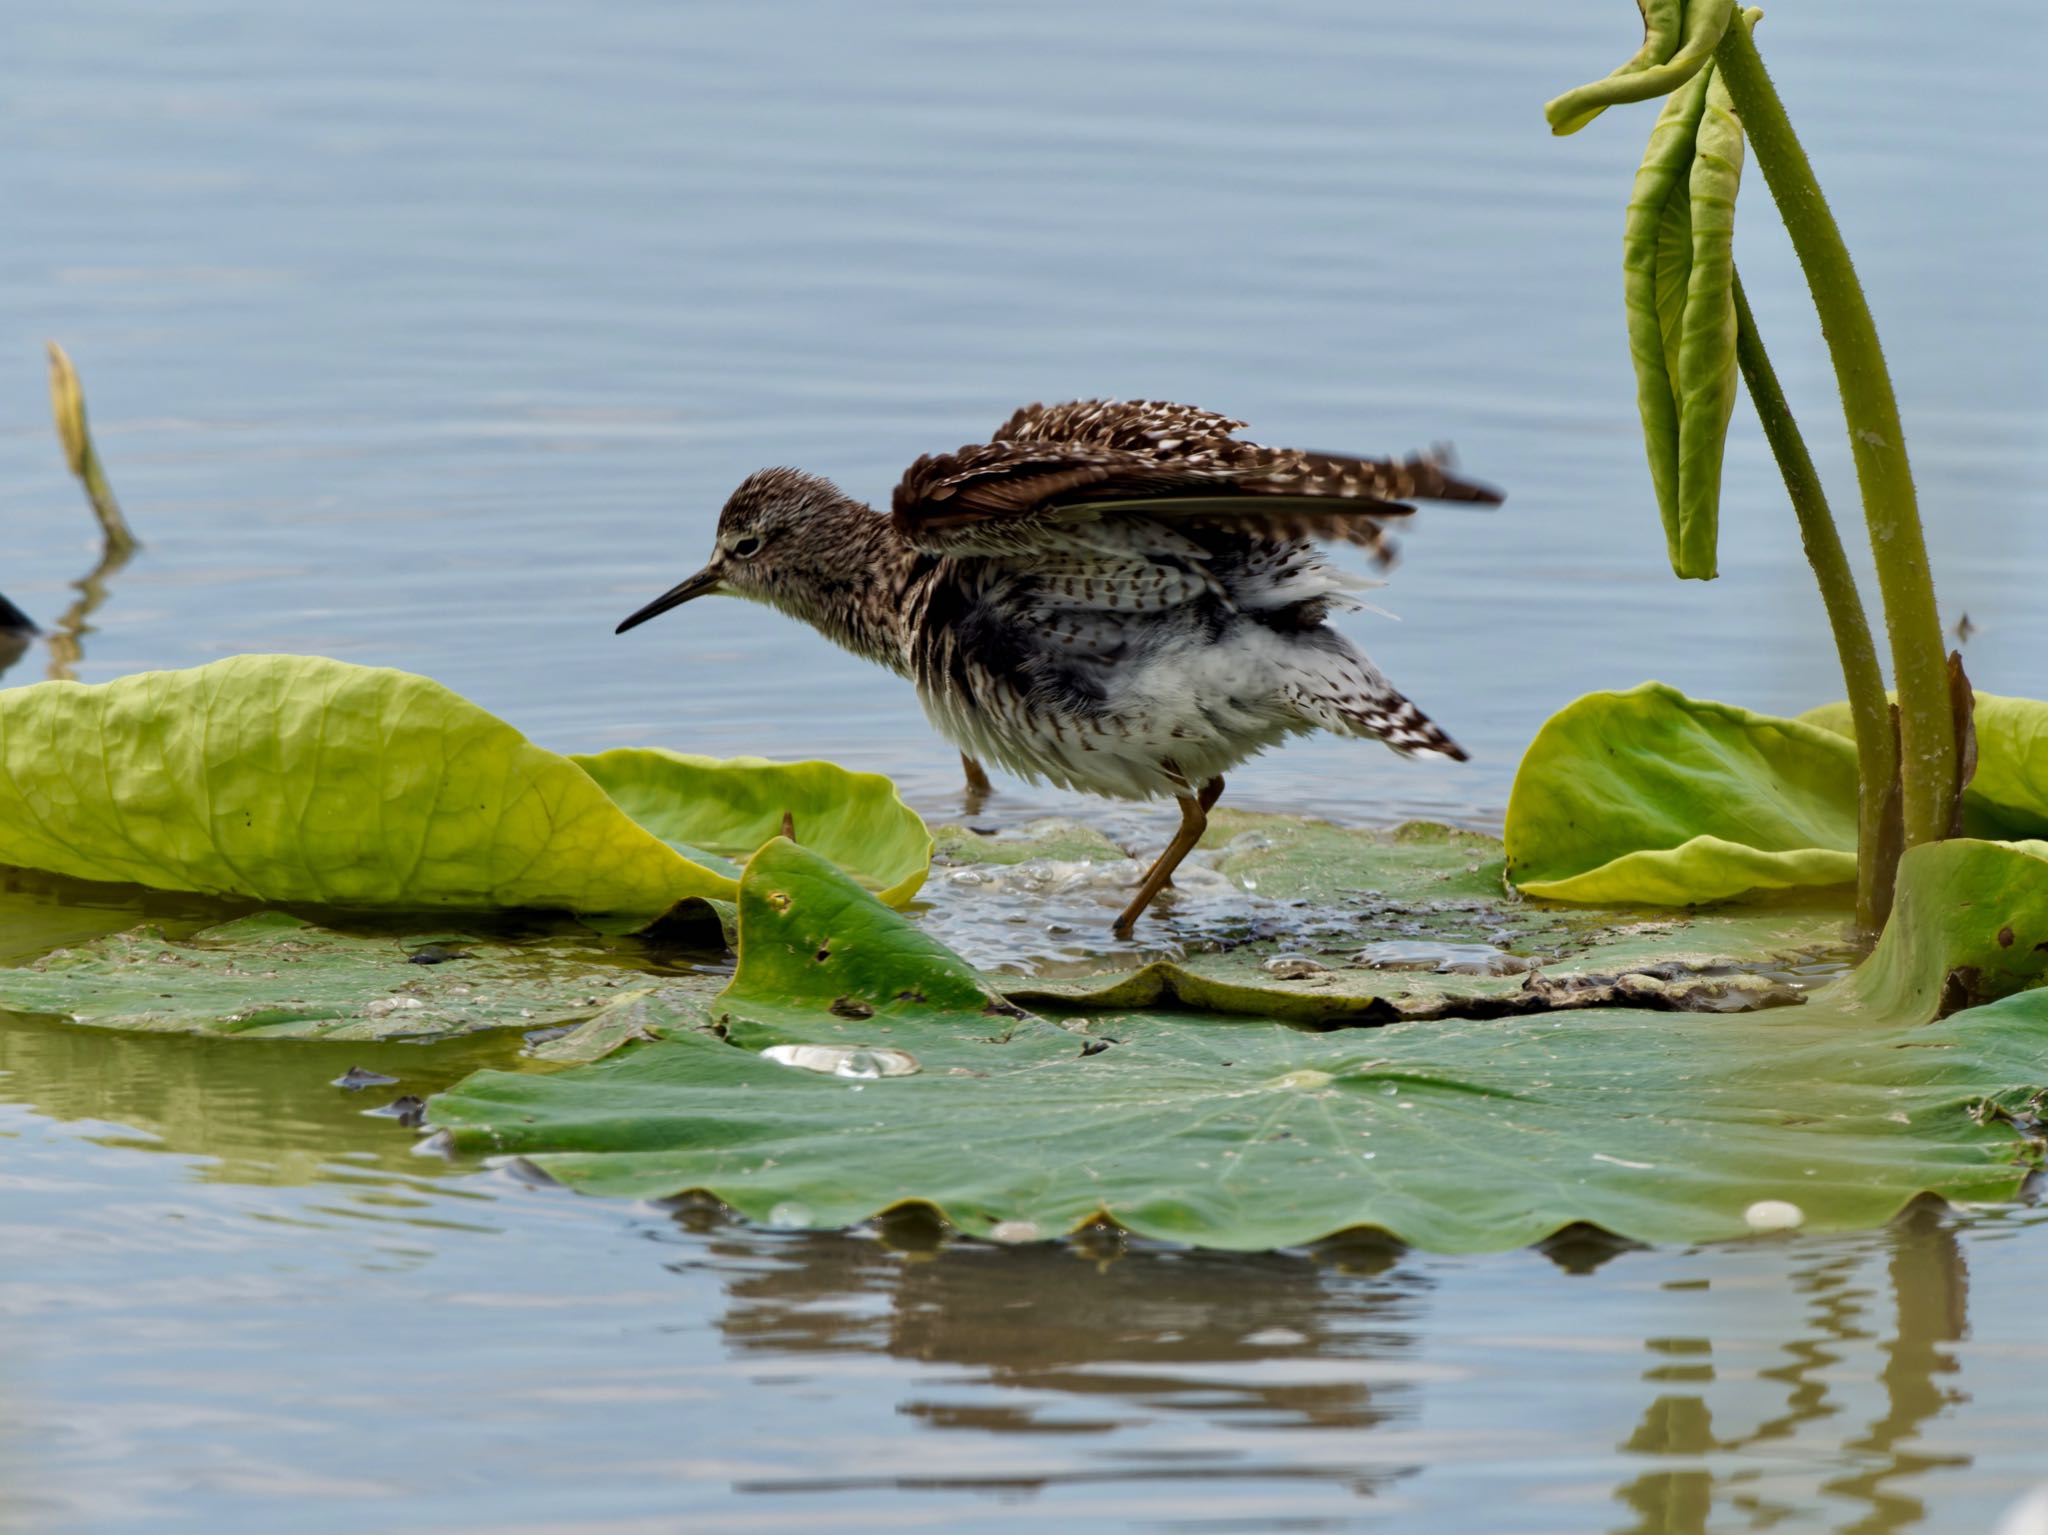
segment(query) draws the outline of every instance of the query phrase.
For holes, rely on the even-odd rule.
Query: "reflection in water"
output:
[[[688,1480],[692,1528],[927,1526],[1003,1529],[1063,1513],[1105,1528],[1506,1528],[1473,1509],[1514,1510],[1517,1530],[1679,1532],[1770,1527],[1858,1532],[1982,1527],[1950,1516],[1972,1486],[1963,1457],[1929,1452],[2010,1424],[2044,1426],[2032,1363],[1974,1353],[1966,1382],[1952,1347],[1967,1331],[1964,1249],[1982,1223],[1927,1210],[1864,1238],[1791,1238],[1689,1250],[1627,1248],[1582,1232],[1537,1251],[1448,1260],[1355,1241],[1263,1256],[1173,1251],[1093,1230],[1067,1243],[1004,1248],[955,1240],[930,1220],[901,1215],[845,1235],[757,1232],[700,1203],[660,1212],[527,1187],[413,1155],[410,1133],[362,1111],[510,1054],[511,1041],[347,1046],[126,1035],[0,1018],[0,1106],[0,1171],[38,1258],[0,1276],[0,1348],[32,1364],[39,1492],[57,1529],[134,1479],[171,1477],[225,1421],[247,1469],[183,1494],[221,1527],[265,1527],[267,1487],[482,1487],[497,1501],[458,1528],[657,1528]],[[79,1309],[75,1284],[111,1240],[128,1276]],[[394,1444],[434,1446],[418,1468],[378,1462],[370,1425]],[[594,1485],[643,1523],[578,1522]],[[360,1095],[329,1085],[352,1066],[403,1079]],[[417,1368],[432,1337],[430,1390],[395,1391]],[[194,1425],[192,1443],[158,1439],[158,1415]],[[506,1456],[521,1431],[557,1453]],[[350,1515],[375,1526],[397,1503]],[[608,1404],[674,1402],[667,1413]]]
[[[1789,1287],[1805,1301],[1806,1333],[1780,1346],[1791,1362],[1758,1374],[1786,1388],[1786,1409],[1745,1435],[1718,1436],[1704,1395],[1659,1395],[1649,1404],[1639,1425],[1621,1448],[1629,1454],[1699,1461],[1644,1473],[1618,1489],[1617,1496],[1639,1516],[1625,1528],[1632,1535],[1685,1535],[1704,1530],[1719,1501],[1763,1523],[1797,1516],[1798,1510],[1757,1493],[1752,1463],[1757,1451],[1794,1440],[1802,1428],[1847,1412],[1830,1388],[1845,1361],[1880,1346],[1885,1361],[1878,1373],[1883,1409],[1864,1432],[1841,1442],[1846,1473],[1825,1479],[1821,1491],[1865,1506],[1862,1512],[1832,1526],[1848,1535],[1871,1535],[1914,1528],[1927,1513],[1922,1499],[1888,1490],[1887,1483],[1932,1471],[1966,1469],[1970,1457],[1921,1454],[1913,1446],[1937,1416],[1960,1398],[1937,1378],[1957,1370],[1946,1349],[1967,1332],[1968,1275],[1955,1220],[1931,1201],[1910,1209],[1885,1236],[1893,1329],[1882,1339],[1871,1331],[1868,1262],[1863,1252],[1827,1254],[1794,1264]],[[1644,1372],[1646,1382],[1714,1381],[1710,1339],[1650,1339],[1649,1348],[1667,1358],[1689,1356],[1699,1361],[1691,1366],[1661,1364]]]
[[[48,640],[51,657],[47,673],[49,680],[76,680],[76,669],[83,656],[83,636],[94,631],[89,620],[108,598],[108,582],[127,566],[135,551],[135,544],[108,538],[94,567],[71,585],[78,594],[60,617]],[[39,631],[31,619],[4,597],[0,595],[0,677],[21,658]]]
[[[1124,1449],[1118,1436],[1161,1415],[1183,1416],[1225,1431],[1306,1431],[1320,1447],[1419,1418],[1427,1378],[1416,1333],[1431,1284],[1420,1272],[1399,1273],[1394,1249],[1335,1248],[1319,1255],[1186,1252],[1130,1245],[1115,1230],[1089,1231],[1071,1243],[1005,1248],[949,1241],[917,1219],[887,1224],[882,1242],[821,1235],[769,1246],[750,1235],[736,1240],[700,1210],[683,1217],[699,1228],[711,1262],[732,1276],[720,1331],[741,1355],[823,1356],[872,1352],[927,1367],[894,1410],[932,1433],[1116,1440],[1106,1448],[1053,1450],[1038,1470],[954,1476],[889,1469],[761,1478],[746,1489],[763,1495],[884,1488],[1002,1487],[1034,1490],[1079,1484],[1213,1479],[1325,1481],[1366,1496],[1413,1467],[1302,1455],[1276,1440],[1269,1456],[1245,1444],[1197,1455],[1158,1444]]]
[[[268,1187],[320,1182],[345,1165],[352,1177],[373,1169],[419,1176],[447,1176],[452,1170],[446,1162],[413,1155],[414,1133],[391,1120],[365,1114],[401,1094],[424,1096],[483,1066],[504,1067],[517,1047],[517,1036],[460,1040],[444,1044],[263,1042],[206,1036],[139,1034],[79,1026],[0,1011],[0,1102],[27,1102],[52,1120],[94,1122],[99,1142],[199,1157],[194,1174],[201,1180]],[[354,1066],[397,1078],[390,1088],[352,1093],[330,1085]]]
[[[1901,1477],[1938,1468],[1961,1469],[1970,1465],[1970,1457],[1921,1454],[1912,1447],[1929,1423],[1960,1398],[1943,1380],[1958,1368],[1948,1348],[1964,1339],[1968,1329],[1968,1269],[1955,1231],[1935,1209],[1917,1209],[1908,1215],[1897,1233],[1889,1271],[1897,1325],[1885,1347],[1887,1358],[1882,1374],[1888,1409],[1861,1437],[1848,1441],[1848,1448],[1866,1461],[1867,1470],[1834,1483],[1830,1490],[1871,1501],[1870,1516],[1849,1528],[1859,1535],[1903,1529],[1919,1521],[1926,1511],[1920,1499],[1890,1490],[1887,1484]]]
[[[1432,1457],[1407,1450],[1425,1417],[1457,1425],[1461,1400],[1492,1389],[1527,1390],[1528,1360],[1467,1343],[1473,1298],[1432,1259],[1381,1249],[1262,1255],[1185,1253],[1129,1244],[1114,1232],[1089,1233],[1067,1245],[1004,1249],[941,1240],[918,1220],[885,1227],[881,1241],[823,1235],[769,1238],[735,1229],[705,1206],[678,1215],[697,1251],[675,1268],[724,1275],[728,1304],[719,1328],[733,1350],[792,1362],[866,1353],[927,1366],[900,1395],[894,1411],[933,1435],[1016,1438],[1040,1447],[997,1475],[819,1462],[738,1484],[755,1497],[854,1491],[1033,1490],[1158,1479],[1309,1482],[1369,1498],[1431,1471]],[[1710,1270],[1716,1278],[1666,1284],[1668,1310],[1712,1325],[1646,1337],[1635,1421],[1615,1443],[1614,1497],[1630,1510],[1629,1535],[1692,1535],[1721,1520],[1871,1534],[1918,1527],[1926,1502],[1891,1487],[1970,1462],[1915,1449],[1937,1416],[1965,1399],[1941,1383],[1957,1366],[1945,1349],[1965,1332],[1966,1281],[1957,1218],[1928,1207],[1874,1238],[1730,1246],[1682,1256],[1605,1248],[1606,1264],[1558,1261],[1552,1284],[1603,1284],[1615,1296],[1641,1289],[1640,1264]],[[1193,1463],[1143,1441],[1142,1428],[1171,1416],[1203,1421],[1206,1450]],[[1773,1304],[1743,1297],[1764,1269],[1770,1290],[1794,1303],[1774,1338]],[[1537,1398],[1564,1403],[1593,1383],[1561,1376],[1541,1382]],[[1236,1437],[1243,1430],[1281,1431],[1278,1441]],[[1728,1283],[1735,1307],[1715,1298],[1714,1283]],[[1845,1438],[1830,1423],[1870,1425]]]
[[[108,541],[94,568],[73,584],[79,594],[60,618],[48,641],[51,654],[48,676],[50,680],[76,680],[76,667],[83,658],[83,637],[93,631],[89,620],[107,598],[107,582],[127,565],[133,554],[133,548]]]
[[[0,593],[0,678],[19,659],[40,631],[31,618]]]

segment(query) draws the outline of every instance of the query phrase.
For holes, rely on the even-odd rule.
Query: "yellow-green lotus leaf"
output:
[[[1509,877],[1524,894],[1583,903],[1684,905],[1721,900],[1754,891],[1846,884],[1854,880],[1857,790],[1855,750],[1846,738],[1818,726],[1691,698],[1661,683],[1647,683],[1627,692],[1590,694],[1575,701],[1545,723],[1525,755],[1512,790],[1505,830]]]
[[[818,764],[721,766],[665,753],[613,754],[593,760],[650,824],[642,825],[580,764],[534,745],[508,725],[426,677],[307,656],[240,656],[186,671],[146,673],[95,686],[59,681],[0,693],[0,862],[90,880],[353,909],[539,907],[648,921],[687,899],[733,900],[735,868],[723,858],[670,845],[746,853],[777,828],[761,824],[760,796],[769,795],[852,872],[898,902],[915,892],[929,838],[884,780]]]

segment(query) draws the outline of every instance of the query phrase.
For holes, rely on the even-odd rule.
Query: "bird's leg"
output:
[[[1219,775],[1201,788],[1197,796],[1197,800],[1204,814],[1213,807],[1222,794],[1225,785],[1223,778]],[[1170,872],[1164,883],[1165,888],[1174,888]]]
[[[1145,875],[1134,898],[1114,924],[1112,931],[1120,939],[1130,939],[1136,921],[1160,892],[1169,885],[1172,872],[1199,841],[1206,829],[1207,815],[1203,804],[1194,797],[1179,794],[1176,798],[1182,813],[1182,824],[1176,835]]]
[[[961,752],[961,762],[965,777],[964,811],[970,815],[979,814],[987,798],[993,791],[993,786],[985,770],[978,761],[966,753]]]

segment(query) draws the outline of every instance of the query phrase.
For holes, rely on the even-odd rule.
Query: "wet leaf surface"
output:
[[[740,969],[710,1009],[715,1033],[688,1019],[584,1069],[539,1076],[483,1071],[429,1103],[456,1150],[518,1154],[578,1189],[637,1198],[706,1193],[771,1226],[842,1226],[899,1205],[929,1205],[966,1232],[1011,1240],[1054,1235],[1102,1217],[1147,1235],[1225,1247],[1276,1247],[1365,1226],[1435,1250],[1472,1250],[1525,1244],[1579,1221],[1639,1240],[1692,1242],[1751,1230],[1753,1206],[1822,1230],[1882,1222],[1923,1189],[1966,1200],[2010,1198],[2040,1153],[2031,1123],[2048,1070],[2039,1043],[2048,1024],[2048,992],[1934,1023],[1898,1021],[1879,1029],[1851,1015],[1838,985],[1800,1006],[1724,1017],[1611,1008],[1489,1021],[1458,1019],[1320,1034],[1273,1021],[1110,1007],[1064,1023],[1006,1012],[972,970],[800,849],[770,843],[742,882]],[[850,1080],[763,1056],[777,1045],[895,1053],[917,1063],[915,1073]],[[845,998],[871,1009],[853,1018],[831,1004]]]
[[[1679,914],[1651,908],[1590,913],[1520,899],[1506,886],[1503,843],[1483,833],[1420,822],[1385,831],[1340,827],[1308,818],[1218,812],[1210,837],[1217,845],[1208,870],[1251,897],[1234,932],[1219,920],[1181,954],[1133,967],[1123,955],[1100,951],[1093,963],[1071,962],[1041,980],[1003,983],[1011,999],[1029,1006],[1076,1008],[1180,1005],[1323,1026],[1468,1015],[1495,1017],[1560,1008],[1624,1004],[1681,1010],[1735,1010],[1796,1000],[1794,977],[1841,951],[1848,913],[1827,899]]]

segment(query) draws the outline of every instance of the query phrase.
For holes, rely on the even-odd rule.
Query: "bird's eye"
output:
[[[752,535],[741,538],[732,545],[731,552],[735,557],[742,559],[752,558],[760,549],[762,544],[761,538]]]

